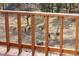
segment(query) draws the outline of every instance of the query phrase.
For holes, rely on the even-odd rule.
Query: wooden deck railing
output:
[[[18,47],[19,53],[18,53],[19,55],[22,51],[22,48],[28,48],[32,49],[32,56],[34,56],[35,52],[35,50],[44,50],[45,52],[45,56],[49,55],[48,54],[48,51],[55,52],[59,52],[61,57],[63,54],[63,53],[72,54],[79,55],[78,46],[78,37],[79,25],[78,27],[79,23],[79,20],[78,22],[79,18],[79,14],[73,14],[59,13],[51,13],[39,12],[35,12],[21,11],[14,11],[4,10],[0,10],[0,13],[4,14],[5,19],[5,23],[6,37],[6,42],[0,42],[0,45],[6,45],[7,47],[7,52],[6,53],[10,50],[10,46],[13,46]],[[76,33],[75,44],[75,50],[69,50],[63,49],[63,18],[65,17],[69,17],[67,16],[72,17],[74,17],[72,16],[76,17],[76,32],[75,35]],[[60,48],[58,48],[48,47],[48,24],[49,16],[59,16],[60,22]],[[35,24],[34,26],[35,21],[34,16],[36,15],[45,16],[45,47],[43,46],[39,46],[35,45]],[[22,45],[21,32],[21,14],[29,14],[31,17],[31,30],[32,44],[31,45],[25,44],[27,45],[23,44]],[[17,24],[18,28],[17,26],[18,30],[18,44],[14,43],[12,43],[10,42],[9,27],[9,15],[7,15],[11,13],[14,14],[18,15],[17,16]]]

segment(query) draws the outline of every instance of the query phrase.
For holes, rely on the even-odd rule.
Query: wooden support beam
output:
[[[10,40],[9,27],[9,20],[8,13],[4,13],[5,23],[5,28],[6,36],[6,40],[7,50],[5,54],[5,56],[10,49],[10,43],[9,45],[10,41]]]
[[[60,56],[62,56],[62,55],[63,49],[62,51],[63,45],[63,16],[60,16]]]
[[[18,47],[19,51],[18,56],[22,51],[22,39],[21,35],[22,37],[21,32],[21,14],[17,14],[17,20],[18,32]]]
[[[35,24],[34,15],[31,15],[31,32],[32,44],[32,56],[34,56],[35,52]]]
[[[74,55],[78,55],[78,33],[79,25],[78,27],[79,23],[79,16],[76,16],[76,35],[75,46],[76,54]]]
[[[49,55],[48,54],[48,22],[49,16],[45,16],[45,48],[46,46],[45,51],[45,56]]]

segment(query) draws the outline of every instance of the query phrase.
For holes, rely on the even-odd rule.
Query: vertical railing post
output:
[[[9,29],[9,22],[8,13],[4,13],[5,21],[5,27],[6,37],[6,41],[7,49],[7,53],[10,49],[10,40]]]
[[[32,44],[32,56],[34,56],[35,52],[35,24],[34,15],[31,15],[31,32]]]
[[[48,54],[48,25],[49,27],[48,22],[49,16],[45,16],[45,56],[49,55]]]
[[[62,52],[63,44],[63,16],[60,16],[60,56],[62,56]]]
[[[79,54],[78,53],[78,33],[79,25],[78,27],[79,23],[78,25],[79,21],[79,16],[76,16],[76,37],[75,46],[76,54],[75,55]]]
[[[18,31],[18,47],[19,51],[18,56],[22,51],[22,44],[21,46],[22,42],[21,31],[21,14],[18,13],[17,15],[17,19]]]

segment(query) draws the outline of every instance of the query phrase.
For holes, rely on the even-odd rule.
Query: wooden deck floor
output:
[[[18,48],[12,47],[11,47],[9,52],[6,54],[5,54],[7,50],[6,47],[7,46],[0,46],[0,56],[18,56],[18,52]],[[19,56],[32,56],[31,53],[32,55],[32,51],[28,49],[22,49],[22,52]],[[37,51],[35,52],[35,56],[45,56],[44,53],[45,52],[41,52]],[[57,53],[53,53],[49,52],[49,56],[59,56],[59,54]],[[63,54],[63,56],[75,56],[73,55],[67,54]]]

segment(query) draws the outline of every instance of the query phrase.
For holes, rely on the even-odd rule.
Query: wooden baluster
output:
[[[6,35],[6,39],[7,51],[5,54],[8,54],[6,53],[10,50],[10,46],[9,42],[10,44],[10,40],[9,27],[9,22],[8,13],[4,13],[5,21],[5,29]]]
[[[60,56],[62,56],[62,52],[63,44],[63,16],[60,16]]]
[[[18,32],[18,46],[19,52],[18,54],[19,56],[22,51],[22,44],[20,43],[22,43],[21,30],[21,14],[18,13],[17,16],[17,20]]]
[[[79,20],[79,16],[76,16],[76,37],[75,46],[76,54],[75,55],[79,54],[78,53],[78,33],[79,25],[78,27]]]
[[[31,15],[31,32],[32,44],[32,56],[34,56],[35,52],[35,24],[34,15]]]
[[[45,56],[49,55],[48,54],[48,22],[49,16],[45,16]]]

